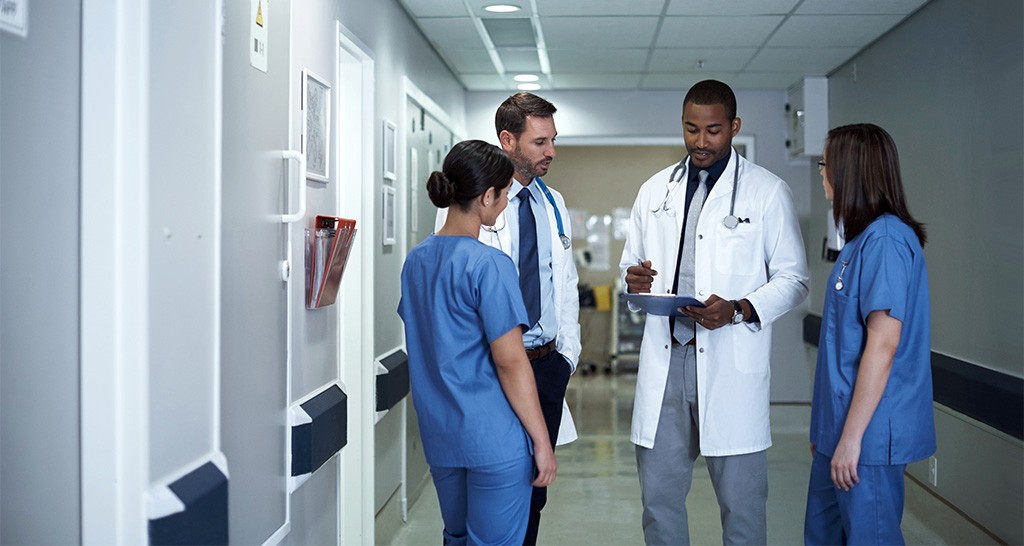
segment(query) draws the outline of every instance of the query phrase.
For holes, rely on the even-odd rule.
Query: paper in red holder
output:
[[[307,235],[307,309],[314,309],[334,304],[356,233],[356,221],[333,216],[317,215],[315,219],[311,237]]]

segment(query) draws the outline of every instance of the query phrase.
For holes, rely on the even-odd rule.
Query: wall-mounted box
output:
[[[814,156],[821,156],[828,130],[828,77],[805,77],[803,81],[789,88],[786,107],[787,125],[787,137],[786,146],[791,158]]]

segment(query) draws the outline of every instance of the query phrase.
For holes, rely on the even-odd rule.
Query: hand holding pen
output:
[[[650,293],[654,276],[658,275],[657,271],[651,268],[652,264],[650,260],[640,260],[637,265],[630,266],[626,270],[625,280],[627,287],[627,293]]]

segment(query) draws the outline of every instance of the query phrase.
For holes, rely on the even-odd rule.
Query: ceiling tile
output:
[[[544,19],[541,24],[547,47],[555,49],[596,48],[612,49],[621,48],[647,47],[651,45],[652,39],[658,23],[658,17],[619,17],[613,18],[591,17],[558,17]]]
[[[860,50],[856,47],[843,47],[839,48],[825,47],[817,47],[813,48],[763,48],[746,67],[747,70],[759,72],[770,71],[791,71],[794,67],[798,67],[807,75],[826,75],[832,70],[846,61]]]
[[[429,18],[419,20],[419,26],[428,40],[434,45],[443,49],[454,48],[462,49],[475,48],[484,48],[484,44],[470,18]]]
[[[462,74],[458,76],[466,89],[475,91],[500,90],[508,90],[515,88],[510,85],[501,77],[495,74]]]
[[[539,15],[543,17],[556,16],[625,16],[648,15],[660,15],[666,0],[631,0],[627,1],[619,0],[537,0],[537,7]]]
[[[710,71],[736,71],[742,69],[758,51],[756,48],[678,48],[669,49],[659,48],[654,51],[647,69],[652,72],[676,73],[691,72],[697,69],[699,61],[705,61],[703,69]]]
[[[468,16],[468,14],[462,0],[398,0],[413,17],[439,17]]]
[[[495,72],[495,68],[486,50],[482,49],[449,49],[445,51],[444,57],[454,72],[459,73],[480,73]]]
[[[541,68],[537,50],[533,48],[499,48],[497,51],[507,72],[539,72]]]
[[[904,18],[898,15],[822,15],[820,16],[792,16],[786,21],[765,45],[769,47],[821,47],[825,45],[833,47],[856,47],[861,48],[881,36]]]
[[[552,71],[556,73],[564,73],[577,72],[584,68],[591,72],[604,74],[616,72],[626,72],[639,73],[643,68],[648,56],[648,50],[643,48],[633,49],[596,49],[548,50],[548,55]]]
[[[748,15],[788,15],[799,2],[799,0],[731,0],[727,2],[720,0],[670,0],[666,15],[682,15],[686,16],[709,15],[733,16]]]
[[[849,0],[805,0],[795,12],[800,15],[821,14],[892,14],[905,15],[913,12],[925,4],[929,0],[860,0],[853,2]]]
[[[531,20],[527,18],[506,18],[502,19],[484,18],[482,22],[495,47],[511,47],[526,46],[535,47],[537,42],[535,38]]]
[[[587,89],[591,90],[614,89],[637,89],[640,81],[640,74],[605,74],[599,75],[587,73],[588,74],[561,74],[552,78],[555,89]]]
[[[719,73],[711,72],[688,72],[679,74],[669,74],[653,73],[647,74],[642,77],[641,84],[641,89],[683,90],[687,89],[697,82],[707,79],[714,79],[719,80],[731,85],[736,76],[736,72],[723,72]]]
[[[657,47],[760,47],[783,20],[783,16],[732,16],[730,17],[666,17],[658,36]]]

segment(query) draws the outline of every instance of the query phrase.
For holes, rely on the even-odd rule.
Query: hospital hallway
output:
[[[550,545],[643,545],[642,512],[633,444],[628,441],[636,373],[598,374],[576,374],[570,381],[567,398],[579,432],[579,440],[557,448],[559,470],[542,517],[538,543]],[[769,472],[768,536],[770,544],[803,544],[802,527],[810,461],[807,441],[810,412],[808,405],[773,405],[771,411],[773,446],[768,450]],[[902,527],[906,544],[997,543],[955,515],[945,514],[950,509],[926,500],[922,488],[907,477],[907,503]],[[703,457],[695,465],[693,485],[688,500],[692,544],[721,544],[721,525],[714,493]],[[409,509],[409,521],[399,530],[390,545],[424,545],[441,543],[442,526],[435,492],[428,480],[419,498]],[[924,524],[922,520],[947,522],[951,528],[940,531]]]

